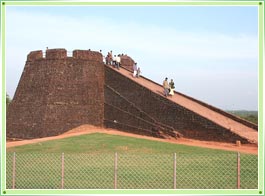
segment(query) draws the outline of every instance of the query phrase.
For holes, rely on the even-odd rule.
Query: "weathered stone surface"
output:
[[[43,52],[40,50],[36,51],[33,51],[29,53],[27,57],[27,61],[33,61],[38,59],[42,59],[43,57]]]
[[[138,134],[164,138],[169,136],[177,138],[182,136],[196,139],[236,143],[237,140],[248,144],[247,140],[235,134],[229,130],[194,112],[155,93],[127,77],[120,74],[108,66],[104,66],[101,53],[88,50],[75,50],[72,57],[67,57],[67,51],[64,49],[50,49],[46,51],[46,58],[43,58],[42,51],[34,51],[29,53],[26,64],[13,100],[8,109],[7,118],[7,136],[18,138],[34,138],[58,135],[75,127],[84,124],[89,124],[110,127]],[[121,65],[131,71],[134,61],[128,56],[121,56]]]
[[[121,57],[121,66],[131,71],[133,71],[133,66],[135,62],[130,56],[127,55],[123,55],[119,57]]]
[[[105,67],[105,84],[110,88],[114,90],[105,89],[105,112],[105,119],[107,126],[116,128],[122,130],[126,129],[128,131],[134,132],[139,134],[144,132],[131,127],[137,127],[140,129],[145,129],[152,130],[152,127],[147,127],[131,117],[123,118],[128,113],[134,114],[135,119],[137,117],[145,119],[147,121],[151,122],[150,118],[164,125],[167,125],[173,128],[185,137],[194,139],[227,142],[235,143],[238,139],[243,143],[248,143],[247,140],[233,133],[229,130],[224,128],[205,118],[179,105],[172,102],[168,99],[155,93],[148,89],[138,84],[108,67]],[[106,106],[106,103],[121,109],[119,111],[113,112],[113,108]],[[124,98],[135,107],[133,108],[128,108],[124,102]],[[148,114],[148,118],[144,116],[140,113],[135,111],[139,107],[144,113]],[[158,137],[165,135],[169,135],[169,131],[165,134],[160,134],[157,129],[156,132]],[[117,123],[111,123],[115,120]]]
[[[99,52],[92,51],[88,50],[74,50],[73,53],[73,57],[79,59],[84,59],[92,61],[102,62],[103,61],[103,57],[101,53]]]
[[[64,49],[49,49],[47,50],[46,51],[46,59],[63,59],[67,57],[67,51]]]
[[[89,124],[103,126],[104,110],[104,64],[102,62],[97,62],[90,60],[99,55],[93,52],[89,52],[93,57],[81,52],[77,57],[66,57],[66,50],[62,49],[53,49],[46,52],[46,58],[41,59],[37,58],[34,59],[32,53],[30,53],[30,61],[27,61],[18,86],[13,100],[8,110],[7,117],[7,136],[19,138],[33,138],[57,135],[77,126],[84,124]]]

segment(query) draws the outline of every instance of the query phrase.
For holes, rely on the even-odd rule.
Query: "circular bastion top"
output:
[[[96,51],[86,50],[74,50],[73,52],[67,51],[68,50],[61,48],[57,48],[59,49],[47,49],[45,52],[45,54],[42,50],[32,51],[30,52],[27,57],[27,61],[32,61],[40,59],[64,59],[68,57],[85,60],[96,61],[102,62],[103,57],[101,53]]]

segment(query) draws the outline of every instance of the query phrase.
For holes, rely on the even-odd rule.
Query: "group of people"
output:
[[[108,52],[107,56],[105,57],[102,53],[102,50],[100,50],[101,55],[102,54],[103,58],[103,63],[107,65],[113,65],[111,66],[118,68],[116,69],[120,69],[121,63],[121,56],[123,56],[123,54],[114,55],[113,57],[112,51]],[[133,77],[135,77],[139,78],[141,73],[140,67],[137,67],[137,63],[134,63],[133,68]]]
[[[114,57],[113,58],[112,51],[110,51],[109,53],[108,51],[107,57],[103,56],[103,62],[107,65],[113,65],[111,66],[118,68],[116,69],[120,69],[121,61],[121,56],[123,56],[123,53],[122,55],[118,54],[119,55],[114,55]],[[174,90],[175,88],[173,78],[168,84],[168,79],[167,76],[163,82],[164,94],[167,98],[169,95],[172,96],[174,95]],[[136,61],[133,66],[133,77],[135,77],[139,78],[141,73],[140,67],[138,67]],[[102,53],[102,50],[99,51]]]
[[[137,63],[134,63],[133,68],[133,77],[135,77],[139,78],[141,73],[140,67],[137,67]]]
[[[121,61],[121,56],[122,56],[121,54],[115,55],[113,57],[112,52],[111,50],[110,53],[109,51],[106,57],[103,55],[103,62],[107,65],[113,65],[111,66],[118,68],[116,69],[120,69]],[[101,49],[100,52],[102,53]]]
[[[167,76],[163,82],[164,92],[164,94],[166,97],[170,95],[173,96],[174,94],[174,90],[175,88],[174,83],[172,78],[169,84],[168,81],[168,79]]]

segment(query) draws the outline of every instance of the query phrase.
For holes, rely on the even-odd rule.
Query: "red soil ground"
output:
[[[191,146],[204,147],[204,148],[219,149],[223,150],[240,152],[244,153],[253,154],[258,154],[258,149],[257,145],[253,144],[242,144],[241,146],[237,146],[236,144],[216,142],[210,141],[203,141],[184,138],[177,139],[173,138],[161,139],[148,136],[144,136],[125,132],[120,131],[113,129],[108,129],[100,127],[97,127],[89,125],[82,125],[63,134],[62,135],[43,138],[27,140],[17,141],[7,141],[6,147],[8,148],[18,146],[37,143],[51,140],[55,140],[70,137],[86,134],[97,133],[102,133],[114,135],[118,135],[137,138],[142,138],[150,140],[165,142],[171,143],[180,144]]]

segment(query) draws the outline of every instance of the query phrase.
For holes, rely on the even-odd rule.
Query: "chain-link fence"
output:
[[[249,155],[236,153],[220,154],[141,154],[66,154],[47,154],[17,153],[8,153],[6,163],[6,184],[8,189],[240,189],[258,189],[258,157],[255,155]]]

